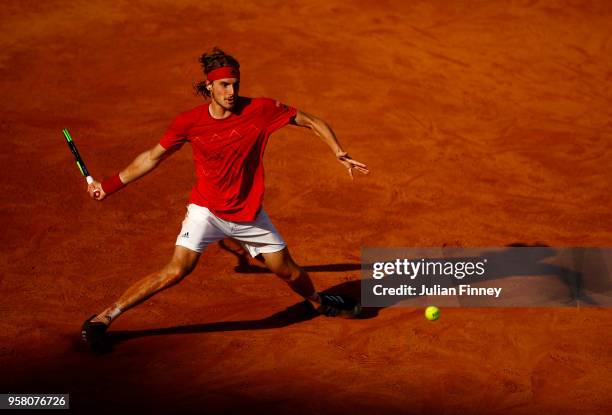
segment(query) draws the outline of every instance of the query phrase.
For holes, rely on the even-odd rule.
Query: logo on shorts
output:
[[[185,233],[180,236],[183,238],[189,238],[189,232],[185,232]]]

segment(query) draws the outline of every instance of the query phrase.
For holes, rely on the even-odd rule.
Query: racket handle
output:
[[[86,176],[86,180],[88,184],[92,184],[94,181],[93,177],[91,176]],[[100,192],[97,190],[94,191],[94,196],[96,199],[100,197]]]

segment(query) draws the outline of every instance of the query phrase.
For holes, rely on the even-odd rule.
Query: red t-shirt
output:
[[[269,135],[290,122],[298,110],[271,99],[240,97],[232,114],[227,118],[220,120],[212,118],[208,110],[209,104],[201,105],[176,117],[159,142],[165,149],[178,148],[186,142],[191,142],[197,177],[197,182],[191,193],[189,202],[206,207],[217,216],[223,219],[238,222],[254,221],[262,204],[264,193],[264,179],[263,156]]]

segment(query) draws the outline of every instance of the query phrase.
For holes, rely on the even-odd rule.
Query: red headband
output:
[[[213,70],[207,74],[207,80],[212,82],[213,81],[226,78],[240,78],[240,73],[238,68],[231,66],[225,66]]]

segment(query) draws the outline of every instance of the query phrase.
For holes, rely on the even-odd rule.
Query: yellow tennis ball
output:
[[[425,316],[428,320],[433,321],[439,319],[440,315],[440,310],[435,306],[428,306],[425,310]]]

